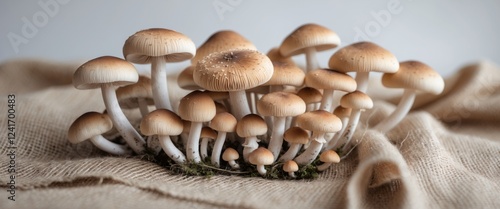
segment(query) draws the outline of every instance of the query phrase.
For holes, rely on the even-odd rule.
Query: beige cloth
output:
[[[268,180],[260,178],[245,178],[234,176],[190,177],[175,175],[158,165],[137,159],[108,156],[88,143],[73,145],[67,142],[67,128],[78,116],[88,111],[102,111],[104,108],[99,90],[77,90],[70,86],[72,73],[79,64],[55,64],[50,62],[17,60],[0,64],[0,166],[0,208],[230,208],[472,208],[500,208],[500,69],[487,61],[465,67],[447,81],[446,92],[439,96],[419,96],[414,110],[395,129],[384,135],[366,128],[374,125],[394,109],[393,102],[376,100],[374,109],[363,114],[360,127],[354,135],[359,144],[349,158],[325,171],[316,180]],[[7,96],[10,92],[16,95],[16,202],[8,200],[7,183],[10,177],[5,166],[9,164],[7,144]]]

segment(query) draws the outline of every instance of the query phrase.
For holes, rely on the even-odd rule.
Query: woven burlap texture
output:
[[[289,181],[231,176],[191,177],[176,175],[158,165],[139,159],[110,156],[94,148],[90,143],[70,144],[67,139],[67,129],[78,116],[88,111],[102,111],[104,107],[99,90],[77,90],[71,86],[71,77],[78,64],[58,63],[33,60],[14,60],[0,64],[0,137],[0,163],[2,167],[0,171],[0,208],[224,208],[467,208],[500,208],[500,69],[493,64],[482,62],[465,67],[446,80],[446,91],[439,96],[423,95],[418,96],[413,111],[394,129],[384,135],[369,128],[388,115],[395,107],[397,96],[392,100],[375,99],[375,108],[364,113],[354,138],[359,144],[346,160],[321,173],[318,179]],[[9,176],[6,167],[9,163],[7,137],[7,94],[15,94],[16,126],[16,202],[8,200],[7,183]],[[370,91],[382,91],[393,92],[375,85]]]

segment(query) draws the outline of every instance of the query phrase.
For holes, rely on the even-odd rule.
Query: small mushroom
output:
[[[347,74],[339,72],[329,69],[319,69],[310,71],[306,74],[305,81],[305,85],[316,89],[324,89],[321,104],[319,109],[324,110],[328,112],[332,112],[332,106],[339,105],[334,103],[334,91],[336,90],[346,92],[350,92],[355,91],[357,86],[356,82],[352,77]]]
[[[211,121],[209,127],[217,131],[218,133],[212,152],[211,158],[211,162],[214,166],[219,167],[220,165],[220,159],[221,151],[223,147],[228,132],[234,132],[236,129],[237,121],[235,117],[231,114],[227,112],[220,112],[222,113],[217,113]]]
[[[291,160],[287,160],[283,165],[283,171],[288,173],[288,175],[292,178],[296,178],[295,173],[295,172],[299,170],[298,164],[295,161]]]
[[[310,87],[304,87],[297,92],[297,95],[303,99],[306,104],[306,110],[307,112],[316,110],[316,105],[321,102],[321,101],[323,97],[322,93],[317,89]]]
[[[68,139],[70,143],[74,144],[82,142],[88,139],[98,148],[108,153],[116,155],[124,155],[131,154],[131,150],[127,149],[127,146],[114,143],[106,139],[101,135],[112,129],[113,125],[111,120],[107,114],[103,114],[95,112],[87,112],[82,115],[75,120],[71,125],[68,131]]]
[[[204,159],[208,157],[208,144],[210,140],[215,140],[217,137],[217,132],[216,132],[212,129],[208,127],[203,127],[201,131],[200,138],[201,138],[200,153],[202,159]]]
[[[265,165],[271,165],[274,161],[274,157],[272,153],[267,149],[263,147],[259,147],[251,153],[250,152],[249,158],[249,162],[252,164],[257,166],[257,171],[263,176],[265,176],[267,172],[265,168]]]
[[[233,169],[239,169],[240,167],[236,160],[239,159],[239,153],[234,149],[229,147],[228,149],[227,147],[222,155],[222,159],[227,162],[231,167]]]
[[[154,104],[152,93],[150,78],[143,76],[139,76],[139,79],[137,83],[117,88],[116,92],[119,103],[121,107],[133,109],[138,107],[142,116],[146,116],[149,112],[148,105]]]
[[[341,106],[337,106],[334,111],[333,114],[340,118],[343,125],[341,130],[336,133],[331,139],[328,143],[325,149],[334,149],[336,146],[342,134],[345,130],[347,126],[351,112],[351,108],[345,108]]]
[[[245,162],[248,162],[248,158],[250,153],[257,149],[259,145],[257,143],[261,141],[257,138],[258,135],[262,135],[267,133],[268,128],[264,120],[258,115],[254,114],[250,114],[245,116],[237,123],[236,128],[236,132],[238,136],[246,138],[243,145],[244,149],[243,150],[243,155]]]
[[[283,91],[286,86],[300,87],[304,84],[305,76],[303,70],[296,66],[286,62],[276,61],[272,61],[274,69],[273,74],[270,80],[261,85],[264,86],[269,86],[269,92]]]
[[[358,124],[361,113],[367,109],[371,109],[373,106],[373,102],[369,96],[364,93],[360,91],[354,91],[343,96],[340,102],[341,106],[345,108],[351,108],[351,112],[347,126],[342,134],[341,138],[341,142],[343,142],[344,146],[342,149],[342,153],[346,153],[347,149]]]
[[[193,79],[193,75],[194,67],[193,65],[190,65],[180,72],[177,78],[177,84],[178,84],[180,88],[187,90],[198,90],[203,89],[195,83]]]
[[[338,154],[335,151],[331,150],[327,150],[323,152],[322,152],[320,156],[320,161],[324,163],[322,164],[317,166],[318,171],[323,171],[327,169],[334,163],[338,163],[340,162],[340,158]]]
[[[283,162],[285,162],[294,159],[297,154],[300,150],[303,144],[307,144],[309,140],[309,133],[305,130],[303,128],[297,127],[292,127],[285,131],[285,132],[283,136],[286,142],[287,141],[290,145],[290,146],[286,152],[280,157],[278,161]]]

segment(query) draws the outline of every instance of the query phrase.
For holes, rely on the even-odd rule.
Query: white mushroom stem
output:
[[[114,126],[130,147],[138,154],[144,152],[144,147],[145,141],[142,137],[134,128],[130,123],[122,111],[120,107],[117,99],[115,90],[112,84],[102,84],[101,88],[103,99],[109,116],[112,121]]]
[[[201,139],[200,152],[201,158],[204,159],[207,157],[208,157],[208,143],[210,139],[210,138],[205,137]]]
[[[329,168],[333,163],[324,163],[322,164],[317,166],[317,170],[319,171],[323,171]]]
[[[239,169],[240,167],[238,163],[237,164],[235,160],[231,160],[229,161],[228,162],[228,163],[231,167],[233,169]]]
[[[334,90],[332,89],[325,89],[323,95],[320,107],[320,110],[323,110],[328,112],[332,112],[332,110],[331,108],[333,104],[334,98]]]
[[[297,144],[293,143],[285,153],[280,157],[278,161],[281,162],[285,162],[293,159],[297,154],[300,150],[302,146],[302,144]]]
[[[349,117],[344,117],[341,119],[342,125],[343,123],[341,130],[336,133],[328,143],[325,149],[327,150],[332,149],[334,149],[336,145],[337,145],[339,140],[346,129],[348,121],[349,121]]]
[[[138,103],[140,111],[140,112],[143,117],[147,115],[149,112],[148,106],[146,98],[138,98]]]
[[[178,164],[182,164],[186,162],[186,158],[184,154],[172,143],[170,136],[166,135],[159,135],[158,138],[160,142],[162,148],[167,155]]]
[[[307,47],[309,48],[305,48],[306,64],[306,73],[313,70],[317,69],[319,65],[316,56],[316,49],[313,47]]]
[[[251,92],[246,92],[246,95],[248,103],[250,110],[251,113],[257,114],[256,105],[256,101],[254,96],[252,95],[255,93]]]
[[[219,130],[217,138],[215,141],[214,146],[212,151],[211,160],[212,165],[219,167],[220,165],[220,158],[222,150],[226,137],[226,132],[220,131]]]
[[[260,175],[265,176],[267,172],[267,170],[266,170],[264,165],[260,164],[256,166],[256,168],[259,174],[262,174]]]
[[[191,124],[189,136],[188,138],[186,151],[187,159],[195,163],[199,163],[201,162],[201,158],[199,152],[199,141],[201,133],[202,127],[202,122],[192,122]]]
[[[312,139],[310,144],[308,148],[300,155],[294,159],[295,162],[300,165],[306,165],[312,163],[316,158],[319,154],[325,141],[324,138],[324,133],[313,132]]]
[[[258,143],[259,141],[256,136],[250,136],[252,137],[247,137],[245,138],[245,142],[243,145],[244,149],[243,150],[243,157],[245,162],[248,162],[249,154],[251,153],[259,147]]]
[[[344,153],[348,150],[349,144],[356,129],[362,111],[358,109],[353,109],[349,118],[349,122],[346,129],[342,134],[341,141],[342,141],[344,145],[341,151]]]
[[[356,75],[355,80],[357,84],[357,90],[363,92],[364,94],[367,90],[369,82],[369,72],[357,72]]]
[[[172,110],[172,109],[168,92],[167,81],[166,63],[163,57],[153,57],[152,59],[151,80],[152,90],[154,102],[157,109],[165,109]]]
[[[412,89],[405,89],[405,90],[399,103],[395,110],[386,118],[377,124],[374,128],[374,129],[384,133],[390,130],[396,126],[399,122],[403,120],[403,118],[407,115],[411,108],[414,102],[416,95],[416,91]]]
[[[311,104],[307,104],[306,112],[308,112],[316,110],[316,103],[309,103]]]
[[[242,119],[242,117],[246,115],[251,114],[250,107],[249,107],[245,91],[230,91],[229,94],[231,109],[233,111],[233,115],[235,116],[238,121]]]
[[[127,149],[127,146],[114,143],[108,140],[101,135],[96,135],[98,136],[91,137],[90,140],[95,146],[101,150],[114,155],[127,155],[132,153],[131,150]]]
[[[272,133],[268,146],[268,150],[272,153],[274,157],[274,162],[277,159],[280,153],[282,147],[283,141],[283,135],[285,131],[286,123],[286,117],[274,117]]]
[[[289,174],[288,175],[292,178],[296,178],[295,172],[291,171],[287,173]]]

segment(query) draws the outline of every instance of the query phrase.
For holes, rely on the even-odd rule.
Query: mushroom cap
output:
[[[295,65],[290,64],[286,62],[278,61],[272,61],[272,62],[274,69],[273,74],[270,80],[263,84],[267,86],[272,85],[283,85],[298,86],[302,86],[304,82],[305,76],[304,71],[297,66]]]
[[[339,105],[340,106],[338,106],[334,109],[333,114],[334,114],[340,118],[345,118],[350,116],[352,109],[350,108],[346,108]]]
[[[239,153],[234,149],[229,147],[227,148],[226,148],[222,155],[222,159],[225,161],[230,161],[239,159]]]
[[[431,67],[424,63],[417,61],[409,61],[401,62],[399,70],[395,73],[391,74],[387,74],[387,73],[382,76],[382,84],[387,87],[392,88],[399,88],[412,89],[429,93],[436,94],[440,94],[444,89],[444,81],[442,77],[435,71]]]
[[[73,85],[78,89],[89,89],[100,88],[102,84],[112,84],[116,86],[123,86],[132,84],[137,82],[139,78],[138,74],[135,67],[129,62],[119,58],[110,56],[103,56],[91,60],[83,64],[77,69],[73,75]]]
[[[248,159],[251,164],[256,165],[272,165],[270,164],[274,163],[274,157],[271,151],[263,147],[260,147],[258,148],[249,154]]]
[[[237,135],[241,137],[246,137],[262,135],[266,134],[268,128],[266,123],[263,118],[258,115],[254,114],[250,114],[246,115],[237,123],[236,130]]]
[[[289,64],[290,65],[296,65],[292,58],[290,57],[286,57],[281,54],[279,50],[279,48],[275,47],[277,48],[273,48],[266,54],[270,59],[271,61],[276,62],[284,62]]]
[[[292,93],[284,92],[273,92],[263,96],[257,103],[257,109],[260,114],[264,116],[274,116],[278,117],[295,116],[304,113],[306,109],[306,105],[304,101],[298,96]]]
[[[297,163],[296,162],[292,160],[290,160],[286,161],[283,165],[283,171],[286,172],[294,172],[298,171],[299,168]]]
[[[216,113],[216,107],[214,102],[210,96],[203,92],[199,91],[193,91],[185,96],[180,100],[180,104],[178,110],[178,114],[183,120],[187,120],[193,122],[207,122],[213,119]]]
[[[272,63],[266,55],[254,50],[237,50],[231,51],[213,53],[198,62],[193,74],[194,81],[200,86],[211,91],[237,91],[249,89],[260,85],[268,81],[272,77],[273,71],[273,67]]]
[[[183,130],[183,125],[182,121],[178,115],[171,111],[166,109],[157,109],[147,114],[141,121],[140,125],[140,129],[141,133],[147,136],[158,135],[170,136],[171,135],[180,135]]]
[[[306,75],[305,80],[306,86],[312,87],[318,89],[331,89],[349,92],[355,91],[357,87],[357,83],[350,75],[333,70],[327,69],[319,69],[310,71]]]
[[[322,152],[319,159],[320,159],[321,162],[328,163],[338,163],[340,162],[340,158],[338,154],[335,151],[331,150],[326,150]]]
[[[337,70],[341,72],[372,72],[393,73],[397,71],[399,67],[399,63],[396,57],[392,53],[385,49],[373,43],[369,42],[358,42],[347,46],[340,49],[331,56],[329,60],[329,68]]]
[[[222,112],[217,114],[216,114],[214,118],[212,119],[210,124],[209,127],[217,131],[222,132],[233,132],[236,130],[237,120],[231,113],[226,112]]]
[[[139,76],[138,82],[130,85],[120,87],[116,89],[116,95],[121,107],[126,108],[136,108],[139,106],[137,98],[145,98],[149,106],[154,104],[151,85],[151,79],[145,76]]]
[[[280,52],[283,56],[287,57],[296,55],[304,53],[306,48],[313,47],[318,51],[322,51],[334,48],[340,45],[340,38],[336,33],[329,29],[319,25],[315,24],[304,24],[295,30],[289,35],[285,38],[280,47]]]
[[[364,110],[367,109],[371,109],[373,106],[373,102],[371,98],[366,94],[360,91],[356,91],[343,95],[340,101],[340,105],[345,108],[360,109]]]
[[[302,128],[296,126],[290,128],[285,131],[283,136],[284,140],[290,143],[295,144],[307,144],[307,143],[309,140],[309,133],[305,130]]]
[[[113,128],[113,124],[111,120],[107,114],[103,114],[96,112],[87,112],[82,115],[75,120],[71,125],[68,131],[68,139],[70,143],[74,144],[79,143],[88,139],[95,136],[100,135],[105,133]]]
[[[213,140],[217,138],[217,132],[212,129],[213,128],[207,127],[203,127],[201,131],[200,138],[204,138],[213,139]]]
[[[254,44],[244,37],[238,33],[234,31],[228,30],[221,30],[211,35],[196,51],[196,55],[190,60],[193,65],[197,65],[198,61],[202,60],[207,56],[213,53],[218,52],[246,49],[253,50],[257,50]]]
[[[166,62],[181,62],[192,58],[196,52],[196,48],[191,39],[183,34],[176,31],[162,28],[152,28],[149,29],[138,31],[127,39],[123,47],[123,54],[125,59],[133,63],[142,64],[146,64],[151,63],[153,57],[163,57]]]
[[[192,65],[190,66],[189,66],[179,73],[178,77],[177,78],[177,84],[178,84],[180,88],[187,90],[196,90],[203,89],[195,83],[193,77],[194,66]]]
[[[313,132],[328,133],[332,133],[340,131],[342,127],[342,123],[340,119],[332,113],[322,110],[317,110],[315,111],[306,112],[296,117],[296,125],[304,129],[309,130]]]
[[[303,99],[306,104],[321,102],[322,98],[322,93],[317,89],[310,87],[304,87],[297,92],[297,95]]]

